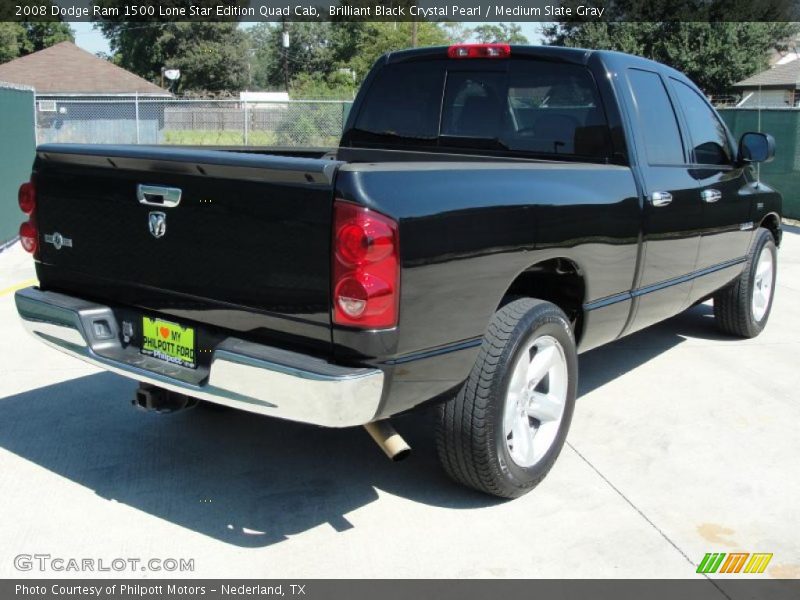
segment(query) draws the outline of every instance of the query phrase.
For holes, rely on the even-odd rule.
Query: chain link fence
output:
[[[754,108],[788,109],[800,107],[800,94],[793,90],[781,90],[748,91],[741,94],[719,95],[709,96],[709,99],[716,108]]]
[[[741,95],[732,94],[730,95],[711,95],[707,96],[710,102],[717,108],[721,108],[736,107],[741,100],[742,99]]]
[[[119,99],[38,98],[36,103],[37,143],[159,144],[234,146],[305,146],[328,147],[337,145],[352,103],[347,101],[302,100],[274,101],[148,99],[141,98]]]

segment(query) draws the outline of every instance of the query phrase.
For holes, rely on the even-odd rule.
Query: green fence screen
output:
[[[21,183],[29,179],[35,154],[35,135],[34,94],[32,90],[9,86],[0,82],[0,152],[0,249],[17,236],[19,225],[25,219],[17,205],[17,192]]]
[[[763,181],[780,192],[784,198],[783,208],[784,216],[800,220],[800,110],[785,109],[717,109],[737,139],[744,133],[750,131],[760,131],[771,134],[776,139],[776,156],[770,163],[760,165],[760,173]]]

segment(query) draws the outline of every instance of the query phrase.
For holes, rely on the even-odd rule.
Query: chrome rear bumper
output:
[[[56,349],[106,370],[143,382],[208,401],[255,413],[329,427],[359,426],[374,420],[382,395],[384,375],[379,369],[342,367],[317,358],[228,337],[213,350],[210,367],[190,369],[142,355],[137,347],[122,345],[118,324],[111,308],[67,295],[28,288],[16,292],[15,299],[18,312],[26,328],[33,336]],[[95,323],[105,322],[106,336],[97,339]]]

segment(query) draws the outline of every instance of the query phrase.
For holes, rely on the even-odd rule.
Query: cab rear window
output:
[[[370,88],[365,104],[358,117],[356,128],[372,134],[400,136],[410,142],[416,139],[434,139],[438,136],[439,114],[445,74],[440,64],[432,63],[403,63],[388,66],[381,70]]]
[[[496,61],[484,67],[484,61],[476,61],[473,69],[448,67],[453,63],[443,60],[386,65],[378,74],[368,91],[364,104],[348,137],[351,146],[437,148],[442,150],[481,149],[504,151],[514,154],[531,154],[555,158],[576,157],[606,161],[610,154],[608,125],[594,80],[586,67],[538,60],[510,60],[498,70]]]

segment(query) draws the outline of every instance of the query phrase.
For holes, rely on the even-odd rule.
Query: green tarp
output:
[[[0,249],[17,236],[20,223],[24,220],[24,216],[20,211],[17,204],[17,192],[21,183],[29,180],[35,152],[35,133],[34,94],[32,90],[8,87],[0,81]]]
[[[765,183],[779,191],[783,196],[784,201],[783,208],[784,216],[800,220],[800,111],[791,109],[719,109],[718,111],[729,127],[737,140],[744,133],[750,131],[760,131],[771,134],[776,139],[776,154],[774,160],[760,166],[760,176]]]

